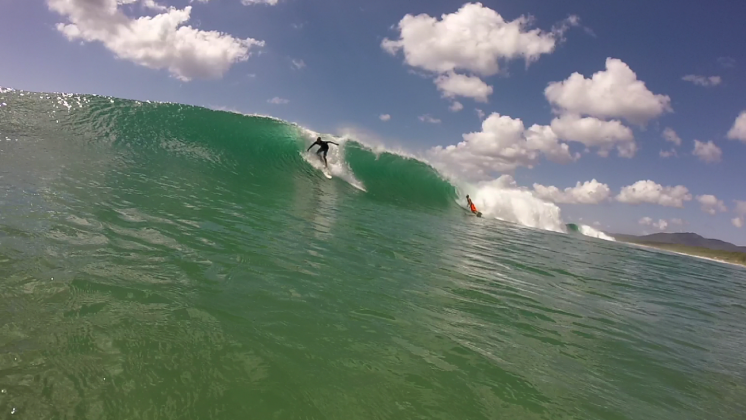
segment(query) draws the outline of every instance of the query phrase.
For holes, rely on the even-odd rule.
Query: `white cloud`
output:
[[[722,200],[718,200],[716,196],[712,195],[700,195],[695,198],[701,205],[701,209],[702,211],[711,215],[714,215],[718,212],[725,212],[729,211]]]
[[[650,180],[641,180],[632,185],[624,187],[616,198],[617,201],[629,204],[637,204],[646,203],[679,208],[683,207],[683,202],[692,200],[692,196],[686,187],[680,185],[673,187],[667,186],[665,187]]]
[[[479,77],[461,75],[453,72],[449,72],[439,76],[433,81],[442,93],[444,97],[451,98],[459,96],[471,98],[480,102],[487,102],[488,98],[493,92],[493,88],[485,83]]]
[[[458,112],[464,109],[463,105],[460,102],[456,101],[455,100],[449,108],[452,112]]]
[[[442,15],[441,21],[426,14],[414,15],[408,14],[402,18],[397,27],[400,33],[398,40],[384,39],[381,45],[383,49],[393,55],[402,50],[406,64],[410,66],[438,73],[444,73],[460,69],[486,76],[497,74],[499,70],[499,59],[508,60],[521,58],[528,62],[536,61],[540,56],[555,51],[556,35],[536,29],[529,29],[530,18],[522,16],[508,23],[495,11],[478,3],[469,3],[462,6],[457,12]]]
[[[720,65],[724,68],[731,68],[735,67],[736,62],[734,58],[728,57],[719,57],[717,60]]]
[[[552,120],[551,126],[555,133],[562,139],[572,141],[579,142],[589,147],[595,147],[599,148],[599,153],[604,156],[608,155],[609,150],[616,146],[620,156],[625,157],[633,157],[637,149],[632,131],[617,120],[605,121],[591,117],[587,117],[581,118],[576,115],[566,114]]]
[[[744,226],[746,217],[746,201],[734,200],[735,204],[734,211],[738,216],[731,220],[734,226],[738,228],[742,228]]]
[[[556,203],[577,204],[598,204],[608,199],[611,193],[611,191],[607,184],[600,183],[594,179],[582,184],[578,181],[575,187],[567,188],[561,190],[553,186],[545,186],[535,183],[533,186],[536,195],[543,199]]]
[[[565,164],[576,160],[580,158],[579,153],[573,156],[569,151],[569,146],[564,143],[560,143],[558,137],[551,127],[534,124],[527,130],[523,132],[529,149],[543,152],[546,157],[553,162]]]
[[[746,215],[746,201],[734,200],[735,204],[734,212],[740,215]]]
[[[441,75],[434,80],[437,86],[446,97],[464,96],[485,102],[494,90],[479,77],[495,75],[500,72],[501,62],[522,59],[528,64],[539,59],[541,55],[552,53],[568,28],[579,25],[579,17],[571,16],[557,25],[549,32],[530,28],[532,18],[523,16],[508,22],[499,13],[479,3],[466,3],[454,13],[441,15],[440,19],[424,14],[404,16],[397,25],[398,39],[392,40],[387,38],[382,41],[381,47],[392,55],[403,53],[405,63],[410,67]]]
[[[435,118],[431,117],[428,113],[417,118],[421,121],[433,124],[440,124],[442,120]]]
[[[687,75],[683,77],[682,76],[682,80],[690,82],[696,85],[708,87],[706,86],[716,86],[721,84],[722,80],[720,76],[712,76],[708,77],[696,75]]]
[[[683,219],[677,218],[675,218],[670,220],[670,224],[673,225],[682,226],[686,224],[686,223]]]
[[[740,140],[746,143],[746,109],[740,113],[740,114],[736,119],[734,124],[732,128],[728,131],[727,138],[735,140]]]
[[[298,70],[302,69],[306,67],[306,63],[302,59],[298,60],[292,59],[291,62],[292,67],[296,70]]]
[[[672,111],[669,97],[665,95],[657,95],[652,93],[630,68],[627,64],[618,59],[608,58],[606,62],[606,70],[597,72],[589,79],[578,73],[573,73],[566,81],[550,83],[545,90],[545,95],[548,101],[556,107],[562,113],[567,113],[592,116],[600,118],[623,118],[632,123],[642,124],[661,115],[665,112]]]
[[[475,109],[475,113],[476,112],[479,119],[482,120],[484,119],[486,115],[484,111],[480,109]]]
[[[209,79],[222,77],[234,63],[248,60],[251,48],[264,46],[264,42],[249,38],[241,39],[216,31],[203,31],[184,25],[190,20],[191,6],[180,9],[170,8],[166,10],[152,1],[143,3],[164,12],[158,15],[132,18],[122,13],[116,0],[47,0],[49,8],[65,17],[68,23],[57,23],[57,29],[71,41],[100,42],[118,57],[152,69],[166,69],[174,76],[185,81],[197,78]]]
[[[670,151],[665,151],[661,150],[659,153],[660,156],[664,158],[675,157],[679,155],[675,149],[671,149]]]
[[[645,226],[650,226],[660,231],[665,231],[667,228],[669,223],[666,220],[660,219],[656,222],[651,218],[649,217],[644,217],[638,221],[639,224]]]
[[[392,117],[388,114],[381,114],[379,117],[380,120],[385,122],[390,120],[391,118]]]
[[[650,226],[662,232],[668,228],[668,222],[660,218],[657,222],[649,217],[643,217],[638,223],[644,226]],[[683,220],[679,219],[672,219],[670,224],[683,224]]]
[[[673,129],[669,127],[666,127],[662,133],[662,136],[666,141],[674,143],[675,146],[681,146],[682,142],[682,140],[681,139]]]
[[[273,6],[278,4],[280,0],[241,0],[241,4],[245,5],[264,4]]]
[[[271,99],[267,101],[267,102],[271,104],[278,105],[288,104],[289,102],[289,100],[278,97],[275,97]]]
[[[570,155],[568,145],[559,143],[550,127],[535,125],[526,130],[521,120],[494,113],[482,122],[482,131],[463,134],[463,142],[445,147],[439,146],[429,150],[431,161],[448,172],[458,173],[469,179],[489,179],[492,172],[512,172],[519,166],[532,167],[538,163],[543,153],[548,159],[562,163],[575,159]]]
[[[694,147],[693,154],[698,157],[701,161],[708,163],[715,163],[721,161],[722,154],[722,150],[711,141],[709,141],[706,143],[694,140],[695,145]]]

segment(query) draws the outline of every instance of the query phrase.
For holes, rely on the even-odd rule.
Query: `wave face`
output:
[[[76,133],[74,142],[102,152],[107,147],[107,159],[146,162],[164,158],[170,162],[184,159],[203,170],[224,174],[226,182],[233,179],[246,190],[254,190],[268,198],[285,193],[302,179],[307,181],[323,179],[323,164],[314,153],[305,150],[320,134],[288,122],[265,116],[253,116],[177,104],[133,101],[89,95],[45,94],[5,92],[20,101],[13,106],[17,111],[25,108],[46,113],[51,118],[45,122],[35,121],[38,129],[52,131],[63,129]],[[474,184],[443,176],[427,162],[386,150],[374,149],[354,139],[322,135],[325,139],[339,142],[339,147],[331,146],[328,156],[329,172],[334,177],[345,182],[368,199],[400,207],[429,212],[445,211],[458,213],[466,207],[465,195],[469,193],[485,217],[494,218],[529,227],[559,232],[568,232],[558,207],[537,198],[529,191],[518,188],[512,181],[506,182],[502,178],[491,182]],[[581,233],[594,237],[606,238],[602,234],[584,228]]]

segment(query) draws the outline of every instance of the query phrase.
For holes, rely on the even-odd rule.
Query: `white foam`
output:
[[[326,169],[333,176],[342,179],[352,186],[363,191],[366,191],[363,183],[356,179],[352,170],[344,159],[344,150],[347,139],[334,137],[332,135],[332,140],[340,146],[330,146],[327,156],[328,167]],[[324,163],[319,159],[315,153],[317,149],[313,149],[309,152],[306,151],[311,144],[321,135],[303,127],[297,126],[302,134],[304,141],[304,148],[300,153],[304,160],[316,169],[320,171],[324,170]],[[331,136],[326,135],[327,139]]]
[[[497,179],[473,185],[462,183],[461,190],[463,195],[459,200],[466,204],[465,193],[469,194],[477,209],[486,217],[491,217],[529,227],[558,232],[566,233],[566,228],[561,216],[561,209],[554,204],[544,201],[537,197],[529,190],[517,186],[512,177],[508,175],[504,175]]]
[[[579,225],[579,232],[586,236],[597,238],[609,241],[616,241],[615,238],[608,235],[603,232],[599,231],[592,227],[587,225]]]

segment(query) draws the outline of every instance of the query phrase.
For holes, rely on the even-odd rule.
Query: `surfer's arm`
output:
[[[327,142],[333,144],[335,144],[333,145],[339,146],[339,144],[331,141]]]
[[[307,152],[310,151],[311,147],[312,149],[315,144],[316,146],[316,143],[315,143],[310,146],[309,147],[307,150]]]

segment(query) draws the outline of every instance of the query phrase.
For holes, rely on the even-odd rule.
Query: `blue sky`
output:
[[[476,133],[465,147],[450,154],[431,155],[453,171],[475,175],[475,165],[486,172],[480,182],[509,172],[520,186],[531,189],[535,183],[564,189],[594,179],[609,188],[606,195],[595,190],[597,199],[576,200],[577,194],[549,194],[544,197],[559,203],[565,219],[599,223],[607,232],[656,232],[665,220],[667,231],[687,230],[746,245],[746,228],[737,228],[739,214],[736,200],[746,201],[745,173],[746,127],[727,135],[746,106],[746,50],[741,45],[746,36],[746,3],[727,0],[704,2],[643,1],[603,2],[589,0],[547,1],[485,1],[471,9],[472,16],[494,23],[496,13],[509,29],[515,20],[529,15],[533,19],[519,30],[520,37],[537,28],[552,50],[531,55],[526,48],[509,57],[509,47],[496,46],[492,53],[498,72],[484,71],[483,54],[459,55],[454,66],[448,60],[490,38],[448,39],[458,51],[428,48],[422,37],[438,42],[454,35],[443,24],[443,15],[467,19],[462,2],[430,0],[392,1],[279,0],[276,4],[244,4],[239,0],[182,1],[110,0],[5,0],[0,9],[0,86],[39,91],[62,91],[194,104],[276,116],[322,132],[335,132],[351,126],[409,150],[424,152],[435,146],[449,146],[464,141],[464,134]],[[92,7],[116,7],[127,19],[162,15],[191,6],[191,13],[181,26],[200,31],[221,31],[210,40],[213,52],[224,47],[228,57],[241,55],[239,40],[250,39],[247,60],[228,60],[197,54],[198,60],[160,45],[169,54],[137,61],[137,42],[117,47],[111,31],[101,29],[118,21],[90,13]],[[566,81],[575,71],[590,83],[594,74],[607,71],[607,58],[618,59],[646,88],[639,101],[631,99],[622,82],[615,98],[593,98],[582,92],[582,85],[562,92],[564,99],[551,102],[545,92],[549,83]],[[559,140],[534,149],[521,146],[527,161],[513,160],[505,155],[505,125],[494,124],[484,129],[476,107],[490,120],[492,112],[521,121],[525,130],[535,124],[554,128]],[[579,136],[568,125],[563,132],[552,120],[576,114],[602,126],[618,120],[607,157],[601,156],[586,132],[586,144],[570,138]],[[493,89],[482,103],[476,85],[439,90],[434,80],[462,75]],[[664,187],[686,186],[687,191],[638,192],[619,202],[621,188],[646,180]],[[429,15],[419,36],[406,37],[403,31],[417,28],[399,24],[406,15]],[[567,157],[580,153],[579,160],[547,159],[547,150],[568,144]],[[697,196],[712,195],[724,205],[712,204],[704,212]],[[682,139],[679,147],[661,137],[668,126]],[[635,143],[634,157],[621,157],[616,147]],[[659,111],[632,109],[646,100],[660,105]],[[695,140],[716,145],[705,148],[700,157],[693,154]],[[77,33],[58,29],[58,23],[77,23]],[[381,46],[385,38],[400,44],[392,52]],[[478,163],[475,155],[494,153],[490,163]],[[674,148],[678,156],[664,158],[659,153]],[[464,107],[458,113],[448,110],[455,100]],[[638,112],[646,112],[643,122],[629,120]],[[406,53],[420,54],[420,61],[405,58]],[[287,103],[270,104],[272,98],[283,98]],[[440,123],[422,122],[425,114]],[[468,21],[466,28],[477,28],[478,22]],[[519,132],[514,142],[526,141]],[[205,48],[196,41],[193,48]]]

